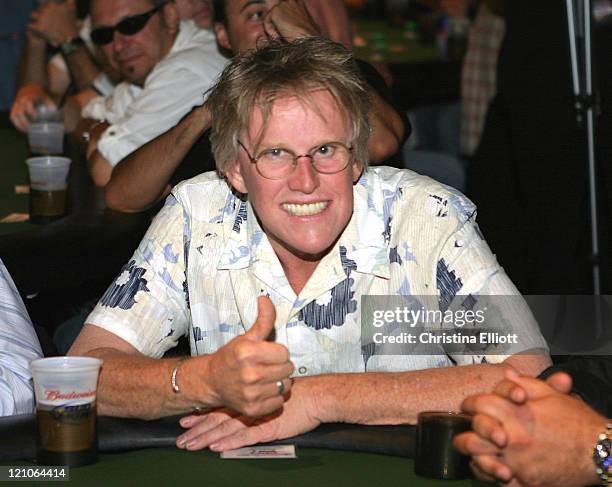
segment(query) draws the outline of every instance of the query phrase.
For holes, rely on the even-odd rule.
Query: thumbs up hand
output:
[[[247,416],[256,417],[271,413],[283,406],[286,394],[291,389],[291,380],[288,378],[295,368],[289,359],[289,353],[286,347],[280,344],[266,341],[274,329],[276,315],[274,306],[268,297],[258,297],[258,317],[254,324],[244,335],[237,337],[210,356],[206,379],[216,407],[225,407]]]

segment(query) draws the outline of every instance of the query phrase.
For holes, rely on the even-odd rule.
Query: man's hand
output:
[[[106,129],[110,126],[108,122],[102,121],[92,121],[87,131],[83,132],[83,136],[85,137],[87,142],[86,155],[87,159],[90,159],[95,151],[97,150],[97,145],[99,140]]]
[[[54,2],[49,2],[32,13],[30,23],[28,27],[30,31],[46,40],[52,46],[56,47],[78,36],[79,32],[76,15],[76,8],[74,0],[69,0],[60,3]]]
[[[214,451],[224,451],[264,442],[268,442],[291,437],[307,432],[317,427],[321,422],[316,416],[313,396],[308,389],[309,379],[297,379],[290,393],[286,394],[287,399],[281,409],[270,415],[258,418],[239,415],[227,409],[215,411],[201,415],[196,414],[183,417],[179,423],[189,430],[177,438],[177,447],[191,450],[197,450],[208,447]]]
[[[312,18],[302,0],[280,0],[277,5],[270,9],[264,19],[264,28],[267,35],[270,39],[275,39],[280,38],[287,41],[291,41],[301,37],[320,36],[320,30]]]
[[[282,406],[285,399],[279,392],[278,382],[282,381],[286,393],[291,389],[291,380],[288,378],[295,368],[289,359],[289,352],[283,345],[266,341],[274,329],[276,315],[274,306],[268,297],[258,297],[258,318],[251,328],[243,335],[235,338],[211,356],[206,377],[216,404],[248,416],[258,417],[276,411]]]
[[[22,132],[26,132],[29,126],[37,117],[36,107],[42,104],[54,109],[56,108],[56,105],[40,84],[29,84],[21,87],[16,94],[15,100],[11,109],[10,118],[11,122]]]
[[[567,487],[583,485],[595,480],[593,476],[594,469],[589,453],[600,431],[604,429],[606,420],[581,401],[567,394],[571,388],[571,379],[565,374],[554,374],[546,382],[510,373],[507,380],[500,382],[494,393],[468,397],[461,406],[464,411],[475,415],[472,424],[474,431],[458,435],[454,441],[455,446],[464,453],[472,455],[475,474],[485,480],[496,479],[503,482],[513,481],[512,486],[544,486]]]

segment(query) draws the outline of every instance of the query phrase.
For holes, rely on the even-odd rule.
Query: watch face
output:
[[[612,441],[609,434],[600,434],[600,436],[593,453],[593,459],[597,467],[599,474],[605,474],[612,473]]]

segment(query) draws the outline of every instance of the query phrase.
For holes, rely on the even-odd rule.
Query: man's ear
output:
[[[180,19],[176,5],[172,2],[167,2],[164,6],[162,10],[163,18],[165,23],[168,28],[169,32],[174,35],[178,32],[179,28]]]
[[[363,171],[363,166],[358,161],[354,161],[351,165],[352,177],[353,183],[356,183],[359,179]]]
[[[229,37],[226,29],[224,25],[219,22],[214,22],[214,30],[218,44],[223,48],[231,52],[231,46],[229,41]]]
[[[233,188],[240,193],[247,194],[248,192],[242,173],[240,164],[238,160],[230,164],[225,173],[225,175]]]

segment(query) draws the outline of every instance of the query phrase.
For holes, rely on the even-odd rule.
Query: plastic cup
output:
[[[37,463],[44,465],[56,465],[79,466],[97,462],[98,451],[96,397],[99,370],[102,363],[100,359],[89,357],[54,357],[34,360],[30,364],[34,384],[39,435],[38,436]]]
[[[60,112],[54,107],[51,107],[44,104],[40,104],[36,106],[36,117],[34,123],[51,122],[61,122]]]
[[[66,211],[67,189],[68,185],[67,181],[71,160],[65,157],[51,156],[27,158],[26,162],[28,167],[30,182],[30,221],[34,223],[46,223],[62,217]]]
[[[440,479],[464,479],[471,475],[469,464],[470,458],[457,451],[452,444],[453,437],[458,434],[471,429],[471,417],[465,414],[439,411],[426,411],[418,414],[417,423],[416,448],[414,466],[415,473],[421,476]]]
[[[64,125],[60,122],[36,122],[28,125],[28,139],[31,155],[55,155],[62,154],[63,150],[64,132]]]

